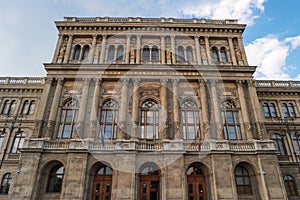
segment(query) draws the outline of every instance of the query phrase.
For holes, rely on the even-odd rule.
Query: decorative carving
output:
[[[159,97],[160,91],[159,93],[159,89],[145,89],[144,91],[143,89],[141,93],[142,97],[147,96],[152,96]]]
[[[242,60],[242,55],[240,50],[236,48],[235,51],[236,59],[238,60]]]

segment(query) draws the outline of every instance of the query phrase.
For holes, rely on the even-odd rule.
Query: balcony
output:
[[[23,147],[23,151],[39,151],[43,150],[52,151],[79,151],[100,152],[125,151],[148,152],[180,152],[184,153],[193,152],[230,152],[247,152],[270,151],[275,153],[275,147],[272,141],[268,140],[263,141],[259,140],[249,142],[247,141],[226,141],[228,140],[218,141],[214,140],[204,141],[199,144],[194,141],[191,142],[179,140],[168,140],[157,142],[152,142],[133,140],[128,140],[106,141],[84,139],[82,140],[49,140],[38,138],[30,138],[25,140]]]

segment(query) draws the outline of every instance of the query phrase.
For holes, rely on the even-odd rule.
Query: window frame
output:
[[[141,134],[140,139],[144,140],[155,141],[160,139],[159,130],[159,108],[158,104],[155,100],[149,99],[148,99],[144,101],[141,106],[141,121],[140,119]],[[151,118],[152,116],[152,120],[150,120]],[[152,132],[151,134],[151,130],[152,128]],[[149,130],[150,132],[147,131]]]
[[[112,99],[108,99],[102,103],[102,105],[100,109],[99,126],[100,124],[99,137],[100,139],[108,139],[113,140],[117,139],[117,130],[118,124],[119,108],[119,104],[116,100]],[[106,133],[108,133],[106,131],[108,127],[112,127],[110,129],[109,137]],[[112,120],[108,121],[109,118],[107,117],[111,117],[111,119]],[[109,115],[107,114],[110,113]]]
[[[22,132],[17,133],[14,138],[11,148],[10,153],[15,154],[21,153],[20,150],[22,147],[24,143],[26,137],[26,133],[24,131],[20,131]]]
[[[12,175],[9,171],[8,173],[5,173],[2,178],[0,190],[0,194],[4,195],[8,195],[12,179]],[[7,185],[4,185],[5,184]]]
[[[235,168],[234,173],[236,189],[238,195],[253,195],[253,190],[251,178],[249,171],[243,166],[239,165],[238,164]],[[240,168],[241,170],[241,175],[240,173],[239,175],[237,170]],[[242,183],[238,183],[241,181],[242,181]]]
[[[295,180],[296,179],[292,178],[294,177],[288,174],[287,174],[282,178],[284,179],[284,183],[286,191],[288,196],[298,196],[297,187],[296,189]]]
[[[200,127],[200,121],[199,110],[196,104],[191,100],[185,100],[181,105],[181,127],[184,141],[185,140],[194,140],[198,139],[198,130]],[[194,134],[193,137],[189,137],[193,135],[191,134]],[[192,116],[192,118],[189,117]]]
[[[284,136],[281,135],[277,133],[273,133],[275,134],[272,134],[271,139],[273,140],[275,147],[276,151],[277,150],[279,154],[280,155],[284,156],[288,154],[287,153],[286,147],[284,141]]]
[[[59,193],[61,192],[64,178],[64,174],[65,170],[64,165],[60,164],[58,164],[51,168],[50,172],[49,170],[47,185],[46,192],[49,193]],[[60,183],[57,183],[57,180],[61,179]],[[62,173],[58,172],[62,169]],[[60,177],[60,178],[57,177],[61,176]]]
[[[226,63],[228,62],[227,51],[225,47],[221,47],[220,50],[221,62]]]

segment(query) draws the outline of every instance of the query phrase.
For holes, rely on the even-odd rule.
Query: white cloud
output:
[[[248,59],[250,65],[254,65],[258,67],[255,74],[255,78],[260,79],[292,79],[291,77],[292,71],[296,69],[290,66],[286,66],[286,61],[290,53],[297,48],[300,44],[300,36],[287,38],[282,41],[280,41],[277,37],[272,35],[265,36],[267,37],[257,39],[245,47],[246,49]]]
[[[198,17],[202,18],[223,19],[238,19],[240,23],[245,23],[249,25],[253,24],[255,19],[259,17],[255,12],[259,11],[260,12],[264,12],[264,8],[263,4],[268,0],[234,0],[236,1],[228,0],[213,0],[209,1],[195,1],[194,4],[190,4],[182,9],[185,15],[189,15]]]

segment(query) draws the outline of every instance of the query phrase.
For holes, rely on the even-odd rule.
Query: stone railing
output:
[[[40,84],[38,85],[44,84],[45,80],[45,78],[32,78],[34,77],[29,78],[25,77],[26,78],[22,77],[0,77],[0,85],[3,84],[7,85],[11,85],[28,84]]]
[[[287,88],[300,88],[300,81],[283,81],[267,80],[256,80],[255,83],[256,87],[276,87],[280,88],[278,87]]]
[[[85,22],[83,23],[90,22],[109,22],[116,23],[133,22],[154,23],[169,23],[190,24],[194,23],[211,24],[236,24],[239,22],[236,20],[228,20],[230,19],[222,20],[201,19],[189,19],[169,18],[147,18],[135,17],[137,18],[130,17],[126,18],[118,17],[90,17],[84,18],[70,17],[66,17],[65,16],[64,21],[69,22]]]
[[[84,140],[45,140],[40,138],[36,139],[30,138],[32,139],[26,139],[23,146],[23,149],[34,150],[42,150],[40,149],[49,150],[77,150],[100,151],[147,151],[151,152],[156,151],[169,151],[192,152],[200,152],[225,151],[242,152],[265,151],[275,151],[275,147],[273,141],[268,140],[262,141],[257,140],[252,142],[242,141],[226,141],[228,140],[221,141],[213,140],[201,142],[200,145],[198,143],[179,140],[167,140],[162,142],[158,142],[134,141],[129,140],[119,141],[105,141],[104,143],[100,141]]]

